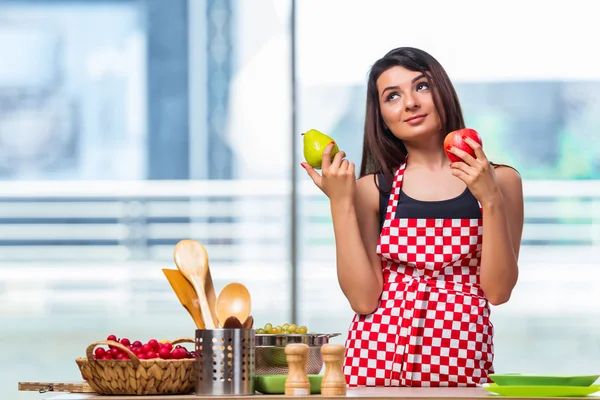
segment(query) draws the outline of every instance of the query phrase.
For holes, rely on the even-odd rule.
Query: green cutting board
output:
[[[284,394],[285,390],[285,382],[288,375],[257,375],[255,378],[255,390],[264,394]],[[322,375],[313,375],[309,374],[308,376],[310,384],[311,394],[320,394],[321,387]]]

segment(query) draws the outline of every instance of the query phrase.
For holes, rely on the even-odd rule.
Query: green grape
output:
[[[308,330],[305,325],[299,326],[293,323],[287,323],[280,325],[273,326],[272,323],[266,323],[263,328],[258,328],[256,331],[257,334],[281,334],[285,335],[290,334],[307,334]]]
[[[307,332],[307,327],[305,326],[301,326],[297,328],[297,333],[300,334],[306,334]]]

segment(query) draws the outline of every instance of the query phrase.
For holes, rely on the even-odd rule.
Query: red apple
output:
[[[444,148],[447,156],[451,162],[456,162],[463,161],[462,159],[453,154],[448,151],[448,147],[451,146],[455,147],[464,151],[471,155],[472,157],[476,158],[474,151],[463,139],[463,136],[469,137],[482,146],[482,141],[477,131],[473,129],[468,128],[464,128],[451,132],[447,134],[444,140]]]

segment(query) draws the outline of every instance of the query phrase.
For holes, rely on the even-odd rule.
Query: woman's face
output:
[[[425,76],[420,72],[411,71],[403,67],[394,66],[382,73],[377,81],[380,109],[383,120],[388,129],[398,138],[404,141],[413,141],[425,136],[440,135],[441,129],[441,121],[433,100],[432,92]]]

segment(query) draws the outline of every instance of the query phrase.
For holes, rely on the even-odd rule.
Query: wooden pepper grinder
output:
[[[310,395],[310,384],[306,370],[309,351],[309,347],[305,344],[299,343],[285,345],[285,352],[288,365],[288,374],[285,383],[285,396],[306,396]]]
[[[330,344],[324,344],[321,348],[322,357],[325,364],[325,371],[321,385],[321,396],[346,396],[346,383],[343,371],[343,363],[345,348],[342,344]]]

